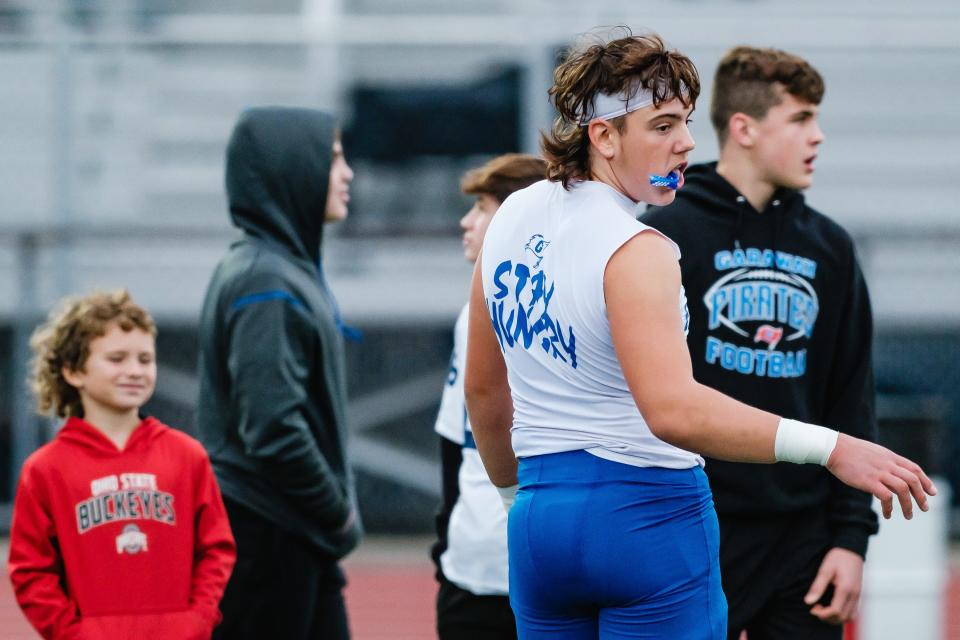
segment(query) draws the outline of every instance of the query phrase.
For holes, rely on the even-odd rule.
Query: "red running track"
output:
[[[344,563],[349,583],[345,594],[354,640],[426,640],[434,638],[434,602],[436,591],[432,566],[427,556],[430,540],[425,538],[406,539],[372,538],[364,542],[360,549]],[[28,624],[16,604],[5,571],[0,578],[0,640],[35,640],[39,637]],[[947,611],[943,640],[960,640],[960,564],[955,553],[945,604]],[[0,552],[6,559],[6,544],[0,544]]]
[[[434,629],[434,605],[437,588],[433,575],[433,567],[428,557],[428,550],[432,540],[428,538],[369,538],[344,564],[348,584],[345,595],[354,640],[428,640],[436,637]],[[0,541],[2,573],[0,577],[0,640],[38,640],[39,636],[31,627],[16,604],[5,566],[7,547],[5,541]]]

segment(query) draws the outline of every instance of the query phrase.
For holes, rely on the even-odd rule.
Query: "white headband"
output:
[[[632,92],[628,93],[628,88],[616,94],[611,94],[599,92],[594,96],[592,103],[585,114],[580,115],[579,126],[588,125],[592,120],[597,119],[609,120],[654,104],[654,95],[652,90],[644,87],[637,81]],[[680,89],[682,94],[687,94],[687,86],[681,82]]]

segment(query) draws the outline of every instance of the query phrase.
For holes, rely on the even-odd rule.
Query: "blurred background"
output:
[[[892,0],[658,0],[455,0],[0,0],[0,338],[0,532],[9,526],[10,501],[22,460],[54,432],[56,424],[34,415],[26,385],[29,334],[59,296],[99,288],[127,287],[159,320],[159,383],[148,412],[193,433],[197,317],[209,274],[235,234],[228,221],[223,186],[223,150],[233,122],[246,106],[271,104],[315,106],[339,114],[347,157],[355,171],[349,219],[327,235],[324,266],[346,321],[364,330],[363,342],[348,345],[353,453],[366,525],[372,533],[429,534],[440,490],[437,445],[432,428],[446,371],[455,316],[466,297],[470,266],[463,260],[457,221],[471,204],[457,189],[461,173],[499,153],[538,150],[538,134],[554,117],[546,95],[557,58],[578,34],[600,26],[629,25],[636,33],[654,29],[696,61],[705,86],[694,120],[695,162],[713,159],[718,149],[707,117],[711,76],[722,51],[739,43],[784,48],[809,58],[827,81],[820,122],[826,135],[809,201],[853,233],[870,288],[876,321],[875,359],[881,440],[952,484],[935,544],[960,537],[960,174],[960,8],[956,0],[930,0],[919,7]]]

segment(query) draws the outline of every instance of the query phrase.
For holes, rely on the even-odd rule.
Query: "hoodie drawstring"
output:
[[[782,225],[781,204],[781,199],[773,199],[768,209],[774,220],[773,225],[773,234],[771,248],[774,258],[773,265],[775,269],[777,265],[778,245],[781,223]],[[734,245],[736,250],[743,250],[739,239],[743,232],[744,222],[744,208],[747,202],[744,196],[740,195],[736,197],[737,206],[737,221],[734,233]]]
[[[741,195],[736,198],[737,206],[737,223],[734,232],[734,245],[736,250],[742,250],[740,242],[740,237],[743,231],[744,217],[744,207],[747,199]]]
[[[774,219],[772,245],[772,249],[774,260],[774,267],[777,268],[778,260],[778,244],[781,222],[781,199],[774,199],[771,203],[772,212]]]

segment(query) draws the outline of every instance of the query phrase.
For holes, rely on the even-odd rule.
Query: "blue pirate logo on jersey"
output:
[[[538,347],[555,359],[577,369],[576,341],[572,326],[564,324],[550,312],[550,304],[556,290],[554,281],[539,267],[550,244],[541,234],[534,234],[525,245],[524,254],[528,251],[536,258],[532,266],[524,262],[502,261],[495,269],[493,283],[496,289],[491,300],[487,299],[494,330],[502,350],[516,346],[530,351],[536,337]]]
[[[531,268],[538,268],[543,259],[543,253],[550,244],[550,242],[545,240],[543,234],[534,234],[526,244],[525,247],[525,251],[531,252],[537,259]]]
[[[708,313],[708,332],[705,356],[707,362],[741,374],[778,378],[792,378],[804,376],[806,369],[806,348],[800,348],[813,334],[819,311],[818,295],[808,279],[815,277],[816,261],[785,253],[751,248],[744,250],[738,248],[734,251],[721,251],[714,255],[714,267],[719,271],[728,271],[714,282],[702,298]],[[721,340],[725,329],[735,335]]]

